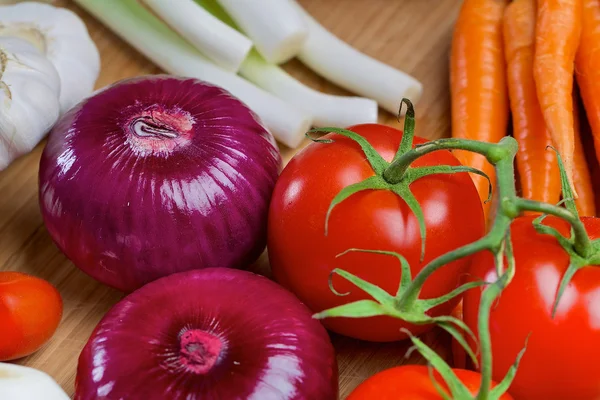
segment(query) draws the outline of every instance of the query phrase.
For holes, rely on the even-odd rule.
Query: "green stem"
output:
[[[489,234],[475,242],[466,245],[442,255],[428,263],[415,277],[402,296],[397,299],[398,306],[402,309],[410,309],[416,302],[422,288],[429,277],[433,273],[443,266],[458,259],[472,255],[490,247],[490,239]]]
[[[383,174],[384,179],[389,183],[394,184],[401,181],[412,162],[426,154],[441,150],[450,150],[452,149],[469,151],[484,155],[492,164],[503,158],[514,149],[515,155],[518,148],[516,140],[511,137],[505,137],[498,143],[490,143],[471,140],[459,139],[452,138],[435,140],[418,146],[394,160],[386,169]]]
[[[477,400],[488,400],[491,388],[492,376],[492,359],[491,336],[489,328],[489,322],[492,305],[495,300],[500,294],[508,282],[510,276],[508,271],[503,275],[494,283],[488,286],[484,291],[481,297],[478,320],[478,334],[481,352],[481,367],[480,371],[481,377],[481,383],[480,390],[477,396]]]
[[[556,216],[567,221],[573,229],[574,235],[574,250],[581,258],[588,258],[593,252],[592,243],[582,222],[579,218],[567,209],[550,204],[530,200],[521,198],[515,199],[515,204],[520,210],[527,211],[533,211]]]
[[[442,266],[458,259],[472,255],[482,250],[499,248],[512,221],[511,217],[498,211],[491,229],[486,236],[474,242],[442,255],[428,263],[415,277],[412,283],[407,289],[403,296],[398,300],[398,304],[405,308],[411,307],[417,299],[423,286],[429,277]],[[468,148],[480,150],[483,154],[489,150],[500,148],[500,151],[492,150],[496,153],[504,153],[500,160],[494,160],[497,178],[497,194],[500,198],[513,200],[517,198],[514,180],[514,160],[517,150],[512,141],[508,140],[493,145],[488,143],[465,141],[453,143],[458,148],[464,149]],[[428,152],[439,150],[436,145],[423,150]],[[425,145],[414,150],[424,149]]]
[[[410,151],[413,145],[415,125],[415,114],[413,106],[411,102],[407,99],[403,99],[400,105],[399,116],[401,113],[403,103],[407,105],[407,111],[405,115],[405,120],[404,125],[403,134],[400,146],[393,160],[394,161],[401,157],[404,154]]]

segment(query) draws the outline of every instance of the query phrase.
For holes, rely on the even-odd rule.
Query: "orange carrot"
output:
[[[533,75],[533,67],[536,18],[536,0],[514,0],[505,11],[503,28],[505,51],[507,63],[507,78],[513,122],[513,134],[519,143],[519,151],[516,158],[517,167],[519,174],[523,197],[534,200],[555,204],[559,201],[561,193],[561,185],[559,169],[555,153],[546,149],[553,143],[546,126],[538,100]]]
[[[546,124],[554,144],[557,148],[564,162],[565,168],[569,181],[573,184],[574,144],[574,129],[572,93],[575,56],[579,45],[582,27],[582,0],[538,0],[535,44],[534,67],[534,75],[537,93]]]
[[[574,186],[578,194],[576,201],[576,206],[580,215],[585,216],[595,216],[596,211],[595,206],[595,196],[593,187],[591,181],[591,176],[589,171],[581,138],[581,127],[579,111],[577,105],[574,108],[574,129],[575,133],[574,150],[574,158],[573,181]]]
[[[505,72],[505,63],[502,34],[502,19],[508,0],[464,0],[456,23],[452,41],[450,64],[450,82],[452,110],[452,137],[492,142],[497,142],[506,135],[509,111]],[[462,164],[481,170],[489,176],[495,186],[495,174],[493,168],[482,155],[456,150],[455,154]],[[485,200],[488,196],[488,182],[483,177],[471,174],[481,199]],[[490,202],[484,205],[485,214],[489,216]]]
[[[576,57],[576,77],[594,139],[596,152],[596,158],[600,161],[600,50],[600,1],[596,0],[583,0],[583,9],[582,30],[580,42]]]

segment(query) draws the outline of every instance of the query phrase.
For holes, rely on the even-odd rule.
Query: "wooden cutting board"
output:
[[[8,169],[0,173],[0,270],[15,270],[33,274],[48,280],[60,290],[64,300],[64,314],[62,322],[52,340],[38,352],[16,362],[48,372],[72,396],[78,356],[94,327],[111,306],[121,298],[122,294],[98,283],[80,271],[57,250],[44,227],[39,210],[37,176],[42,144],[30,154],[18,160]],[[417,106],[417,135],[431,139],[449,135],[449,121],[448,59],[452,31],[461,0],[300,0],[301,4],[321,23],[339,37],[358,49],[380,60],[414,75],[424,84],[424,96]],[[332,335],[338,356],[340,378],[340,398],[344,399],[358,384],[371,375],[386,368],[407,363],[423,363],[421,357],[415,352],[407,360],[404,356],[410,345],[406,342],[386,344],[368,343]],[[83,18],[101,54],[102,68],[97,84],[99,88],[124,78],[145,74],[160,73],[159,69],[78,7],[67,0],[55,0],[55,4],[70,8]],[[337,94],[348,94],[313,73],[295,60],[285,65],[286,70],[305,83],[325,92]],[[435,330],[423,336],[426,342],[438,350],[444,357],[448,357],[449,340],[447,336]],[[380,110],[380,122],[401,127],[395,116]],[[265,255],[256,264],[259,271],[269,271]],[[296,151],[281,147],[286,162]]]

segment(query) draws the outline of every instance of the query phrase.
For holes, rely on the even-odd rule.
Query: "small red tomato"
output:
[[[385,370],[372,376],[359,385],[346,400],[444,400],[433,384],[428,366],[422,365],[406,365]],[[477,394],[481,381],[481,377],[479,373],[472,371],[460,369],[452,369],[457,377],[473,395]],[[448,386],[438,372],[434,371],[435,380],[443,389],[448,390]],[[511,395],[505,393],[498,400],[513,400]],[[496,383],[492,383],[492,387],[496,387]]]
[[[492,309],[490,316],[490,328],[493,357],[493,378],[498,379],[504,375],[513,363],[518,352],[524,347],[527,335],[531,334],[523,357],[509,392],[518,399],[531,400],[585,400],[600,399],[600,369],[597,365],[600,355],[600,268],[586,267],[576,273],[562,296],[554,320],[551,315],[559,284],[569,264],[569,256],[554,237],[537,233],[532,225],[533,217],[520,217],[511,224],[511,232],[515,261],[515,275],[511,282],[504,290]],[[475,278],[490,280],[496,279],[494,261],[489,251],[477,255],[472,264],[471,275]],[[464,320],[473,332],[477,332],[477,316],[482,287],[468,292],[464,298]],[[592,239],[600,238],[600,219],[583,217],[582,221]],[[564,235],[569,235],[569,224],[557,218],[547,217],[543,224],[555,227]]]
[[[340,268],[380,287],[392,294],[396,293],[400,280],[400,264],[394,257],[378,254],[355,252],[336,258],[337,255],[351,248],[392,251],[402,254],[409,263],[414,277],[428,261],[479,238],[484,234],[484,216],[479,196],[469,175],[465,173],[431,175],[415,181],[410,188],[422,209],[426,226],[426,246],[424,262],[420,261],[422,243],[417,219],[405,201],[389,190],[367,190],[354,194],[337,205],[330,214],[328,236],[325,235],[326,214],[332,200],[343,189],[376,174],[356,142],[337,134],[326,134],[323,139],[333,139],[333,143],[313,143],[298,153],[283,170],[276,184],[271,202],[268,226],[268,255],[275,280],[296,294],[312,311],[316,312],[370,297],[336,274],[333,278],[333,285],[338,292],[351,292],[346,296],[338,296],[329,289],[328,278],[333,268]],[[395,318],[378,316],[367,318],[328,318],[323,320],[324,325],[332,331],[355,338],[372,341],[393,341],[407,338],[400,328],[406,327],[414,334],[422,333],[431,327],[409,325]],[[388,126],[376,124],[364,124],[348,128],[365,138],[386,161],[391,161],[398,149],[403,132]],[[421,298],[432,298],[446,294],[457,287],[471,260],[465,258],[451,263],[437,271],[428,279],[421,293]],[[461,165],[449,151],[438,151],[419,158],[411,166]],[[432,310],[431,315],[449,314],[460,299],[456,298]],[[414,144],[423,144],[426,140],[415,137]]]
[[[0,272],[0,361],[12,360],[26,356],[36,351],[50,339],[56,330],[61,319],[63,307],[61,296],[54,286],[42,279],[19,272]]]

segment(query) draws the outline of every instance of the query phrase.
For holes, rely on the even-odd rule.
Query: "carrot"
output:
[[[503,28],[505,51],[507,63],[507,78],[513,123],[513,135],[519,143],[519,151],[516,157],[516,162],[522,190],[522,196],[528,199],[556,204],[560,200],[561,186],[559,169],[555,153],[546,149],[553,142],[547,129],[537,96],[533,73],[533,63],[535,51],[536,0],[514,0],[505,11]]]
[[[596,158],[600,161],[600,46],[600,1],[596,0],[583,0],[583,9],[582,30],[580,42],[576,57],[576,70],[575,74],[591,128],[595,144],[596,154]]]
[[[535,40],[534,73],[537,94],[545,121],[553,142],[562,157],[569,182],[573,184],[574,144],[574,138],[573,103],[572,98],[575,55],[577,51],[581,34],[583,13],[582,0],[538,0],[536,31]]]
[[[574,106],[574,129],[575,133],[574,150],[574,159],[573,184],[578,194],[577,200],[575,200],[577,209],[580,215],[587,216],[595,216],[596,211],[595,204],[595,196],[590,173],[587,163],[581,137],[581,124],[578,106]]]
[[[452,130],[452,137],[492,142],[497,142],[505,136],[508,123],[509,109],[505,70],[505,63],[502,33],[502,19],[508,0],[464,0],[453,33],[450,63],[450,75]],[[483,156],[471,152],[457,151],[455,153],[461,164],[479,169],[488,175],[495,187],[495,175],[493,167]],[[482,201],[488,198],[488,183],[486,179],[475,174],[471,175]],[[490,202],[484,205],[485,214],[489,219],[490,209]]]

